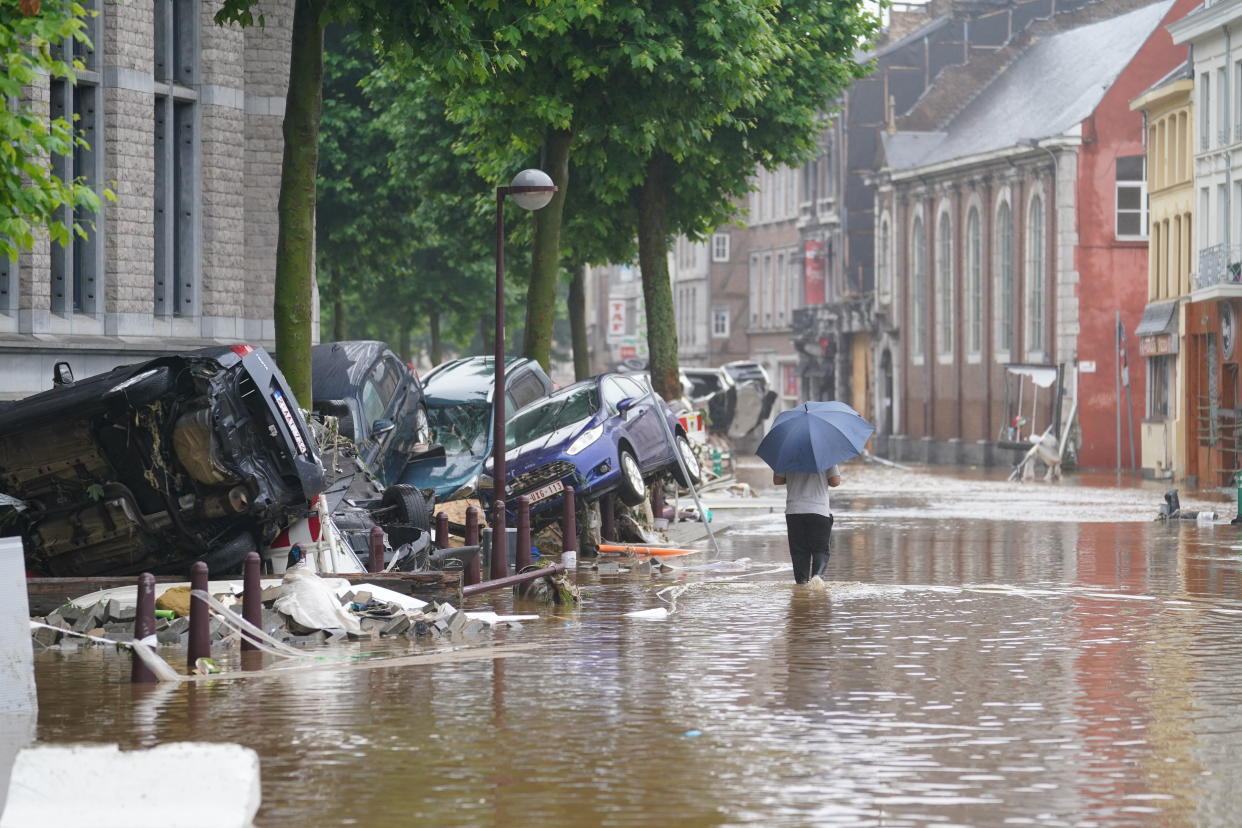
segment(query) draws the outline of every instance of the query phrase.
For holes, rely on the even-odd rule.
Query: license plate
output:
[[[527,494],[526,496],[532,504],[548,498],[563,491],[565,485],[560,481],[556,481],[552,483],[539,488]]]

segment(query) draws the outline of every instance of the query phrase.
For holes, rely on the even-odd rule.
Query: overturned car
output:
[[[38,576],[122,575],[143,572],[185,574],[191,561],[205,560],[214,573],[236,569],[249,551],[263,549],[286,527],[306,517],[309,505],[324,488],[324,472],[313,440],[287,384],[265,350],[237,344],[166,356],[74,382],[63,364],[58,364],[57,387],[0,408],[0,491],[21,502],[0,507],[0,533],[23,536],[28,572]]]

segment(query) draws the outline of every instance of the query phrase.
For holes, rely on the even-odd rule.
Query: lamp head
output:
[[[511,193],[512,199],[519,206],[528,210],[538,210],[546,206],[551,200],[557,188],[553,184],[552,180],[548,174],[538,169],[526,169],[518,173],[513,179],[510,185],[511,189],[534,188],[542,188],[537,190]]]

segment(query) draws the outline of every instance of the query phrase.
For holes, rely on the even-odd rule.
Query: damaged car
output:
[[[22,509],[0,506],[0,532],[23,537],[27,571],[38,576],[124,575],[142,573],[185,574],[193,561],[202,560],[217,574],[238,570],[248,552],[264,549],[282,529],[304,518],[326,482],[314,440],[288,386],[268,353],[248,345],[233,345],[164,356],[74,382],[67,364],[58,363],[55,388],[0,408],[0,490],[22,502]]]

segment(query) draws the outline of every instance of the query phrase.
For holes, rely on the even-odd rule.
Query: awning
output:
[[[1055,383],[1057,376],[1057,370],[1056,366],[1026,365],[1017,364],[1007,366],[1008,373],[1029,377],[1038,387],[1047,388]]]
[[[1176,329],[1176,320],[1177,300],[1167,302],[1153,303],[1146,306],[1143,316],[1135,331],[1136,336],[1143,337],[1174,333]]]

